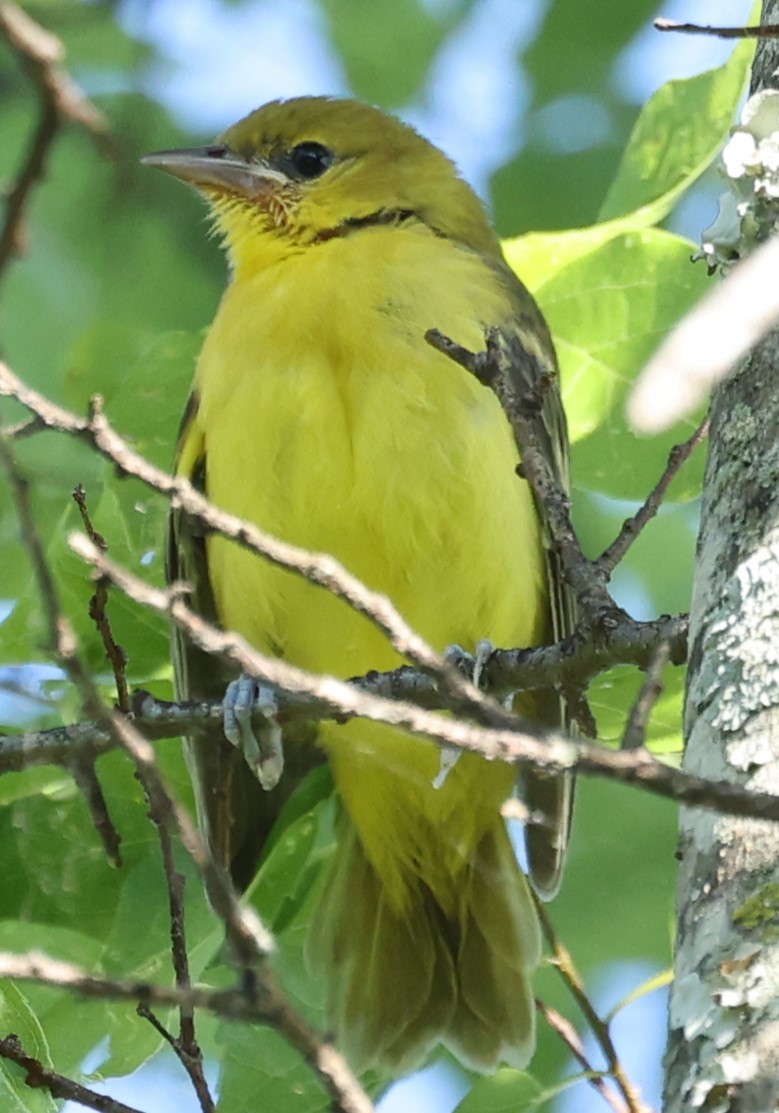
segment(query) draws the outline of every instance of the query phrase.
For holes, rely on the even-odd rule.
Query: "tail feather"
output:
[[[535,1024],[529,978],[539,958],[539,932],[527,885],[516,863],[510,840],[501,822],[485,834],[472,860],[454,884],[453,914],[446,915],[422,876],[410,877],[404,907],[397,908],[366,855],[355,829],[344,813],[340,827],[338,851],[307,941],[309,963],[326,981],[331,1019],[343,1050],[358,1069],[378,1064],[403,1073],[419,1065],[437,1042],[445,1044],[466,1064],[478,1070],[494,1069],[501,1062],[525,1066],[533,1050]]]
[[[537,920],[525,879],[519,871],[508,835],[502,825],[497,825],[485,835],[469,868],[463,899],[462,935],[458,955],[459,1003],[445,1041],[458,1058],[477,1069],[495,1069],[502,1061],[523,1068],[533,1054],[535,1036],[534,1013],[530,977],[540,958],[540,938]]]
[[[525,838],[530,874],[535,890],[543,900],[550,900],[556,895],[560,885],[568,841],[573,807],[574,779],[569,773],[551,776],[540,771],[531,771],[524,774],[522,793],[528,808],[544,817],[544,823],[528,825],[525,830]]]
[[[344,813],[339,824],[339,847],[307,940],[306,954],[310,967],[326,980],[329,1008],[344,1051],[353,1063],[363,1068],[376,1063],[389,1063],[406,1070],[408,1046],[429,1046],[447,1022],[454,1003],[452,962],[437,945],[424,917],[409,911],[400,914],[392,907],[378,877],[368,861],[354,827]]]

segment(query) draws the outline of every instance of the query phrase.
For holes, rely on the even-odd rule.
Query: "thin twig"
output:
[[[199,649],[224,656],[245,672],[273,686],[311,695],[329,706],[334,718],[358,716],[392,725],[439,742],[480,754],[490,760],[530,764],[552,774],[569,771],[609,777],[675,800],[728,813],[779,820],[779,796],[755,792],[735,783],[703,780],[656,760],[645,749],[632,752],[616,751],[525,722],[508,711],[509,725],[506,729],[487,728],[423,710],[413,705],[366,694],[347,682],[306,672],[277,658],[261,655],[238,634],[219,630],[187,607],[176,590],[154,588],[102,555],[86,537],[76,534],[68,539],[72,550],[95,567],[99,575],[108,576],[129,598],[169,616]]]
[[[44,177],[51,148],[66,121],[73,121],[84,127],[104,146],[108,132],[107,122],[97,108],[89,102],[62,67],[64,49],[60,40],[38,24],[16,4],[3,1],[0,5],[0,31],[32,77],[38,89],[40,104],[40,116],[29,146],[14,184],[6,196],[6,215],[0,235],[0,278],[11,259],[22,251],[25,212],[35,188]]]
[[[595,563],[606,576],[610,577],[618,563],[623,559],[630,547],[648,523],[657,513],[670,485],[682,466],[703,440],[708,436],[709,421],[708,416],[702,420],[697,428],[686,441],[673,447],[670,451],[666,466],[660,478],[640,509],[630,518],[624,522],[619,534],[609,547],[605,550]]]
[[[524,345],[521,337],[506,335],[497,329],[488,329],[486,351],[473,352],[457,344],[436,330],[426,332],[427,342],[466,369],[480,382],[495,393],[511,425],[521,460],[521,474],[527,480],[538,502],[543,508],[545,524],[559,557],[565,578],[576,597],[579,609],[578,628],[595,640],[606,635],[622,622],[632,621],[609,595],[604,575],[584,554],[572,524],[568,494],[560,485],[546,447],[539,434],[538,419],[542,408],[544,390],[548,388],[544,371],[535,357]],[[529,385],[522,391],[519,383]]]
[[[202,1009],[228,1020],[261,1022],[272,1026],[294,1046],[325,1083],[337,1113],[374,1113],[373,1104],[356,1081],[342,1056],[330,1042],[322,1038],[287,1002],[273,979],[269,976],[261,986],[242,980],[235,988],[211,989],[200,986],[183,987],[158,985],[147,982],[94,976],[74,964],[60,961],[40,952],[32,952],[22,955],[0,951],[0,976],[68,989],[79,995],[90,999],[139,1001],[149,1006]]]
[[[673,664],[683,660],[687,626],[687,616],[665,617],[654,622],[641,624],[638,638],[616,634],[612,644],[595,649],[590,645],[575,646],[570,640],[532,650],[495,650],[485,671],[491,691],[516,691],[564,683],[570,675],[570,660],[582,660],[574,666],[576,679],[596,674],[618,662],[646,669],[659,642],[669,643]],[[94,758],[108,751],[113,744],[110,736],[96,723],[88,721],[0,737],[0,774],[43,764],[67,764],[71,754]],[[159,699],[141,690],[135,692],[132,701],[133,717],[148,738],[155,740],[189,734],[193,729],[223,722],[223,709],[220,701],[194,700],[177,703]],[[361,692],[397,702],[409,702],[423,709],[458,711],[460,705],[443,694],[434,676],[406,665],[384,673],[372,671],[347,682]],[[276,695],[279,723],[310,722],[349,717],[349,713],[318,697],[315,692],[277,690]],[[137,600],[168,613],[170,599],[160,609],[160,595],[136,595]],[[255,725],[261,726],[260,711]],[[213,643],[215,653],[221,642]]]
[[[644,746],[650,715],[663,690],[661,679],[664,668],[668,662],[669,654],[667,643],[660,642],[656,650],[653,659],[646,671],[640,691],[631,709],[621,742],[621,750],[626,751],[636,751]]]
[[[89,614],[96,626],[113,673],[117,691],[117,706],[125,715],[131,711],[129,689],[127,679],[127,656],[123,648],[116,642],[108,612],[108,591],[105,582],[97,580],[95,591],[89,603]],[[104,552],[108,552],[108,546],[104,537],[95,529],[88,509],[86,491],[80,483],[73,491],[73,498],[79,510],[87,534],[95,545]]]
[[[89,810],[93,824],[100,838],[108,860],[113,867],[118,868],[122,866],[121,847],[121,838],[111,818],[102,788],[94,764],[94,758],[75,755],[74,760],[68,764],[68,768]]]
[[[549,1026],[560,1038],[585,1071],[585,1079],[598,1093],[614,1113],[629,1113],[628,1106],[607,1084],[602,1071],[596,1070],[587,1058],[582,1042],[576,1029],[570,1021],[556,1010],[535,997],[536,1009],[543,1017]]]
[[[578,970],[569,951],[558,938],[543,903],[534,896],[534,901],[542,930],[552,953],[554,964],[585,1017],[608,1065],[608,1073],[614,1080],[624,1100],[628,1113],[652,1113],[641,1099],[640,1093],[628,1077],[613,1043],[609,1026],[599,1015],[589,998]]]
[[[764,38],[779,37],[779,24],[767,24],[737,27],[717,27],[678,22],[667,18],[656,18],[653,26],[658,30],[664,32],[679,32],[717,37],[728,39],[743,38]]]
[[[62,1075],[55,1072],[44,1066],[39,1059],[26,1054],[17,1035],[11,1034],[0,1039],[0,1057],[16,1063],[26,1071],[26,1084],[33,1089],[45,1089],[55,1098],[73,1101],[82,1106],[103,1113],[141,1113],[137,1109],[108,1096],[99,1094]]]
[[[170,808],[160,806],[159,794],[152,789],[147,794],[150,817],[158,832],[168,895],[172,962],[177,986],[187,990],[191,985],[187,945],[184,897],[186,884],[184,875],[176,868],[170,821]],[[197,1040],[194,1011],[191,1007],[182,1005],[179,1010],[179,1036],[175,1037],[165,1029],[153,1014],[143,1006],[139,1006],[139,1014],[146,1017],[166,1039],[188,1075],[197,1096],[202,1113],[214,1113],[215,1104],[206,1079],[202,1051]]]
[[[397,651],[439,680],[435,690],[451,693],[452,699],[442,701],[445,707],[470,716],[487,725],[499,727],[507,722],[505,709],[463,677],[456,683],[452,681],[453,669],[411,629],[386,597],[368,589],[330,556],[308,552],[269,536],[258,528],[216,508],[184,478],[172,476],[156,468],[130,448],[109,424],[97,405],[87,420],[59,407],[26,385],[0,360],[0,393],[14,397],[34,413],[45,428],[56,429],[87,441],[124,473],[132,475],[168,498],[209,530],[216,531],[338,595],[374,622],[385,633]],[[499,696],[526,687],[557,686],[571,691],[583,687],[599,672],[618,663],[648,664],[659,637],[667,637],[672,645],[672,660],[675,665],[684,661],[686,649],[686,620],[659,620],[659,624],[639,623],[614,606],[579,547],[565,511],[560,510],[569,535],[570,561],[579,569],[579,585],[583,596],[597,592],[598,618],[557,645],[529,649],[493,652],[481,678],[483,687]]]

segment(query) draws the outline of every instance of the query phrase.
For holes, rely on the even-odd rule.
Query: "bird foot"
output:
[[[455,747],[444,744],[440,750],[440,757],[439,770],[432,782],[432,787],[437,790],[445,784],[449,774],[462,755],[462,751]],[[486,664],[494,650],[494,645],[490,640],[485,638],[477,643],[471,681],[478,687]],[[444,658],[447,663],[457,666],[465,658],[470,656],[458,645],[454,644],[446,648],[444,652]]]
[[[223,727],[226,738],[241,752],[263,789],[270,790],[276,786],[282,774],[284,762],[281,728],[277,720],[278,705],[273,690],[247,675],[243,675],[228,685],[223,702]],[[256,734],[252,726],[252,714],[257,711],[261,712],[265,721]]]

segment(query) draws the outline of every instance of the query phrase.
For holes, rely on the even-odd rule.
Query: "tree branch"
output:
[[[0,1037],[0,1057],[16,1063],[26,1071],[26,1084],[32,1089],[45,1089],[55,1098],[73,1101],[82,1106],[103,1113],[141,1113],[135,1107],[131,1107],[116,1099],[98,1093],[81,1085],[73,1080],[55,1072],[44,1066],[39,1059],[26,1054],[17,1035],[11,1034],[5,1037]]]
[[[270,976],[260,984],[243,981],[233,989],[210,989],[194,986],[165,987],[146,982],[96,977],[73,964],[60,961],[38,952],[20,955],[0,951],[0,976],[68,989],[86,998],[139,1001],[148,1006],[202,1009],[229,1020],[262,1022],[273,1027],[298,1049],[326,1086],[338,1113],[374,1113],[373,1104],[356,1081],[341,1055],[329,1041],[325,1040],[297,1013],[291,1008]]]
[[[654,22],[654,28],[662,32],[680,32],[688,34],[712,36],[728,39],[751,38],[768,38],[779,37],[779,24],[763,24],[750,26],[720,27],[678,22],[667,18],[657,18]]]
[[[480,754],[490,760],[531,764],[551,773],[569,770],[621,781],[676,801],[733,814],[779,820],[779,797],[746,791],[739,786],[695,777],[656,760],[646,750],[616,751],[534,726],[528,730],[520,718],[505,712],[511,727],[501,729],[485,728],[427,711],[413,705],[362,692],[359,688],[337,678],[307,673],[281,660],[260,655],[239,635],[212,626],[184,605],[177,590],[153,588],[107,558],[85,536],[76,534],[70,540],[75,551],[95,567],[99,575],[108,577],[132,599],[170,616],[201,649],[223,655],[243,670],[268,683],[317,702],[327,716],[340,719],[358,716],[394,725],[437,742]],[[209,719],[219,717],[218,704],[199,704]],[[25,750],[21,745],[16,751],[15,760],[23,764]],[[316,705],[309,703],[304,716],[310,718]],[[183,728],[182,717],[176,718],[176,734]],[[59,747],[66,741],[61,733],[56,737]]]
[[[656,484],[637,513],[625,521],[618,536],[608,547],[596,562],[601,571],[610,576],[617,565],[624,557],[631,546],[648,523],[657,513],[671,483],[685,462],[708,435],[709,421],[707,416],[686,441],[673,447],[669,454],[666,467]]]
[[[39,120],[16,180],[6,198],[6,215],[0,235],[0,278],[13,257],[22,252],[24,215],[34,189],[44,177],[49,154],[55,140],[66,122],[71,121],[84,126],[104,147],[109,127],[102,114],[82,93],[61,65],[65,51],[60,40],[33,20],[30,16],[14,3],[3,1],[0,5],[0,31],[31,76],[38,90],[40,109]]]

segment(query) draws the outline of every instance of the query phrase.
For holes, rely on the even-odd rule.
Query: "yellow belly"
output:
[[[205,443],[208,493],[214,502],[293,543],[333,554],[368,585],[387,594],[411,624],[438,649],[455,642],[472,651],[478,638],[489,637],[498,645],[533,644],[546,634],[548,614],[541,538],[530,491],[515,474],[517,455],[508,424],[495,397],[459,367],[424,343],[424,331],[435,326],[472,350],[483,347],[483,327],[507,319],[506,295],[481,259],[426,231],[376,228],[293,257],[228,288],[198,364],[199,426]],[[337,785],[370,859],[398,904],[402,904],[406,873],[420,873],[446,906],[452,882],[512,787],[514,771],[470,756],[462,759],[439,791],[431,786],[439,764],[436,746],[377,724],[356,723],[322,730]],[[208,541],[209,570],[222,623],[244,634],[256,647],[309,669],[346,677],[399,664],[396,653],[368,621],[326,592],[251,555],[218,536]]]

